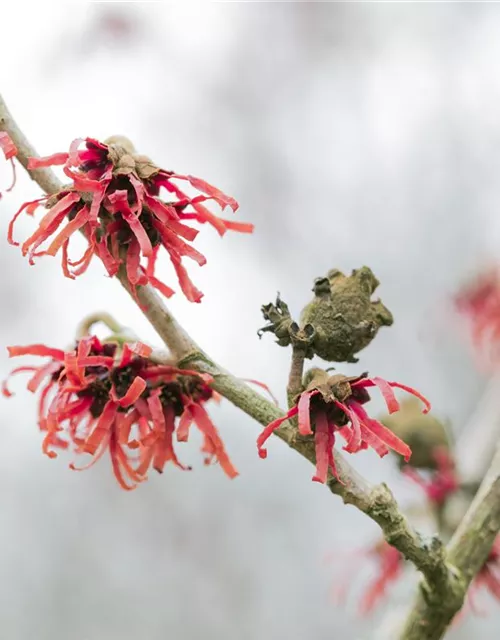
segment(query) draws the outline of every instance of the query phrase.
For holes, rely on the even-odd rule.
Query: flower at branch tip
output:
[[[33,393],[39,392],[38,419],[40,430],[45,434],[42,449],[50,458],[56,457],[55,449],[73,449],[76,454],[88,454],[93,457],[85,467],[70,466],[74,469],[86,469],[96,462],[107,450],[110,454],[114,475],[123,489],[132,489],[146,478],[151,467],[161,474],[166,463],[170,462],[182,469],[188,469],[179,460],[174,449],[174,435],[178,442],[187,442],[191,425],[195,424],[203,435],[202,451],[205,455],[205,463],[218,462],[228,477],[234,478],[238,473],[230,461],[217,429],[211,420],[204,406],[208,400],[218,398],[210,385],[212,381],[211,376],[156,363],[150,359],[151,348],[138,342],[121,346],[111,342],[101,343],[96,336],[88,336],[79,340],[73,350],[67,352],[40,344],[8,347],[9,356],[31,355],[49,358],[42,366],[22,366],[14,369],[13,374],[29,371],[32,375],[26,387]],[[5,381],[3,385],[3,396],[12,396]]]
[[[137,286],[149,284],[168,298],[175,292],[155,276],[155,267],[159,249],[165,247],[173,265],[182,291],[189,301],[200,302],[203,294],[194,286],[182,262],[182,257],[188,257],[201,266],[207,261],[191,244],[199,232],[185,222],[210,223],[222,236],[228,230],[251,233],[254,225],[226,220],[216,216],[205,206],[208,201],[214,201],[222,210],[228,206],[235,212],[239,206],[236,201],[201,179],[160,169],[146,156],[137,154],[129,140],[121,136],[114,136],[104,143],[91,138],[73,140],[68,153],[57,153],[44,158],[29,158],[29,169],[33,170],[56,165],[63,165],[63,171],[72,182],[54,195],[23,204],[9,225],[8,239],[11,244],[18,245],[13,236],[14,223],[22,212],[33,215],[36,209],[43,204],[47,210],[35,232],[21,244],[22,255],[28,255],[31,265],[37,256],[62,254],[62,268],[66,277],[73,278],[85,272],[95,253],[99,256],[110,276],[115,276],[122,264],[125,269],[131,290],[135,294]],[[82,230],[88,241],[88,248],[79,260],[70,260],[68,253],[69,239],[78,230]],[[186,181],[200,194],[190,197],[177,185],[177,181]],[[165,201],[159,196],[162,189],[173,195],[173,201]],[[59,229],[67,217],[67,225]],[[50,239],[48,246],[40,248]]]
[[[382,602],[388,594],[388,589],[403,576],[405,561],[403,555],[395,548],[382,539],[372,546],[366,549],[356,550],[349,562],[348,577],[336,582],[333,592],[334,601],[339,605],[343,604],[352,580],[353,572],[361,565],[365,566],[367,560],[371,560],[376,566],[375,574],[364,592],[359,605],[359,613],[364,616],[371,614]]]
[[[411,455],[411,449],[389,429],[368,415],[363,406],[370,400],[368,388],[377,386],[382,394],[390,414],[399,410],[399,404],[392,389],[398,388],[416,396],[424,403],[423,411],[428,413],[431,404],[418,392],[412,388],[397,382],[390,382],[378,377],[369,378],[366,373],[356,377],[349,377],[339,374],[331,376],[325,371],[320,369],[311,369],[304,378],[305,390],[298,395],[295,405],[285,415],[267,425],[256,440],[260,457],[265,458],[267,454],[264,444],[271,435],[285,420],[298,416],[298,430],[300,435],[306,437],[314,437],[316,454],[316,473],[311,480],[322,483],[326,483],[329,468],[333,476],[340,481],[334,458],[334,449],[336,434],[340,434],[347,444],[342,448],[349,453],[356,453],[369,447],[373,448],[381,458],[391,449],[402,456],[407,462]]]
[[[18,151],[14,143],[7,132],[0,131],[0,148],[2,151],[6,160],[10,160],[11,165],[12,169],[12,180],[11,185],[4,191],[9,192],[14,188],[16,181],[16,169],[13,157],[14,158],[17,155]],[[2,193],[0,189],[0,200],[2,197]]]
[[[454,298],[455,307],[461,316],[466,319],[470,327],[472,343],[483,357],[488,356],[489,362],[498,362],[500,339],[500,272],[496,269],[491,269],[482,273],[462,289]]]
[[[434,457],[436,462],[434,471],[428,471],[428,476],[424,477],[421,473],[408,465],[403,468],[403,473],[419,485],[424,491],[430,503],[439,506],[443,505],[448,499],[452,495],[459,489],[460,485],[456,470],[454,459],[448,449],[444,447],[437,447],[434,451]]]

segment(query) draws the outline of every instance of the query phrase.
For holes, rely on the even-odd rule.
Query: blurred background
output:
[[[227,234],[223,241],[208,227],[200,235],[200,248],[209,258],[204,269],[189,265],[192,278],[205,294],[202,305],[191,305],[176,294],[169,305],[184,325],[212,356],[235,374],[267,382],[283,403],[289,354],[268,335],[259,342],[260,308],[280,291],[295,315],[310,300],[313,279],[334,267],[347,271],[367,263],[382,283],[378,292],[397,320],[362,353],[360,364],[341,367],[347,375],[365,370],[415,386],[432,400],[436,414],[451,421],[457,437],[467,429],[489,381],[478,369],[450,308],[450,297],[464,281],[496,257],[500,240],[500,188],[497,178],[500,155],[500,8],[493,4],[247,3],[198,4],[126,3],[76,3],[57,7],[11,3],[2,10],[0,90],[17,120],[42,156],[67,149],[74,137],[126,134],[162,167],[200,176],[239,199],[238,219],[256,224],[254,236]],[[360,618],[357,605],[370,567],[358,574],[349,555],[379,539],[376,526],[311,480],[312,467],[279,441],[271,442],[267,462],[257,458],[255,440],[261,427],[225,402],[211,410],[241,476],[229,483],[218,467],[204,468],[193,443],[191,474],[170,468],[129,494],[119,488],[105,459],[85,474],[70,472],[66,456],[51,460],[41,454],[34,399],[19,378],[11,385],[17,396],[0,402],[2,441],[0,452],[0,564],[5,579],[0,589],[0,621],[5,638],[42,640],[223,639],[239,640],[366,638],[392,638],[387,616],[410,601],[414,577],[394,588],[387,604],[371,618]],[[106,308],[153,345],[159,342],[139,310],[97,262],[79,282],[63,279],[58,258],[40,260],[35,269],[3,240],[0,256],[0,342],[3,346],[41,342],[61,347],[71,344],[77,323],[88,313]],[[393,462],[366,454],[352,461],[372,481],[390,481],[402,505],[422,499],[417,488],[400,477]],[[486,598],[487,618],[467,617],[449,636],[497,638],[500,607]],[[39,190],[20,170],[17,189],[0,201],[1,234],[4,238],[9,220],[22,201],[38,197]],[[332,588],[346,582],[352,587],[342,607],[332,602]],[[34,223],[26,218],[18,224],[17,235],[24,238]],[[0,352],[0,372],[3,378],[14,365]],[[9,183],[9,165],[0,161],[0,185]],[[171,283],[166,261],[159,273]]]

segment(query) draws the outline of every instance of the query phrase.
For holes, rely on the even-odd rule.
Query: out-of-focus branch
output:
[[[110,314],[106,312],[96,312],[87,316],[86,316],[77,329],[77,337],[82,337],[91,333],[94,325],[101,323],[105,325],[115,334],[120,334],[126,329]]]
[[[335,460],[342,483],[329,476],[328,486],[332,492],[342,497],[344,502],[355,506],[367,515],[381,527],[387,541],[394,546],[423,573],[428,581],[443,588],[450,581],[450,573],[444,558],[442,546],[437,538],[427,542],[412,530],[408,522],[399,510],[397,503],[386,485],[372,487],[350,466],[340,453],[335,452]],[[148,286],[138,287],[138,297],[144,313],[181,367],[189,367],[212,375],[214,379],[214,388],[236,406],[264,426],[283,415],[281,410],[212,361],[177,322],[153,289]],[[18,159],[30,175],[48,195],[58,191],[62,185],[53,172],[47,168],[31,171],[27,170],[28,158],[38,155],[17,125],[0,95],[0,129],[8,133],[18,149]],[[315,464],[315,450],[313,440],[298,437],[296,428],[291,423],[286,423],[275,433],[292,448]],[[130,292],[126,275],[120,272],[117,277],[126,290]]]
[[[457,441],[455,449],[455,457],[457,462],[459,475],[463,484],[480,483],[491,462],[495,449],[495,444],[500,436],[500,402],[499,398],[500,384],[500,372],[495,372],[489,380],[475,410],[467,421],[466,425]]]
[[[455,579],[451,580],[443,591],[424,581],[420,586],[420,591],[414,607],[410,613],[401,636],[401,640],[438,640],[442,638],[455,615],[460,609],[470,583],[485,563],[494,542],[500,530],[500,445],[497,450],[489,469],[470,507],[447,547],[447,558],[454,571]]]

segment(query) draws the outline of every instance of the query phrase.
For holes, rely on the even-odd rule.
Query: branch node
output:
[[[177,360],[177,366],[182,369],[194,368],[208,374],[215,375],[220,373],[214,363],[200,350],[192,350]]]

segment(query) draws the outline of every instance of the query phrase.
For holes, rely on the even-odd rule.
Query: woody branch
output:
[[[341,497],[346,504],[352,504],[366,514],[380,526],[388,543],[395,547],[423,573],[428,591],[445,596],[456,593],[457,573],[450,562],[458,563],[460,571],[472,578],[479,568],[477,553],[468,563],[468,552],[472,547],[462,541],[482,530],[478,525],[484,522],[491,500],[488,494],[481,499],[474,514],[467,522],[456,547],[451,546],[448,558],[438,537],[427,541],[413,531],[405,517],[401,512],[389,488],[384,484],[373,487],[350,466],[341,454],[334,451],[340,482],[330,474],[327,484],[331,491]],[[282,411],[218,365],[202,350],[177,322],[153,289],[146,285],[138,288],[138,298],[146,316],[181,367],[186,367],[210,374],[214,380],[214,389],[261,424],[266,425],[284,415]],[[28,159],[38,155],[17,125],[0,95],[0,130],[8,133],[18,149],[17,157],[20,162],[45,193],[54,194],[63,186],[50,169],[28,170]],[[311,440],[298,437],[296,428],[286,421],[275,433],[292,448],[314,464],[315,460],[314,444]],[[129,284],[125,274],[119,271],[117,278],[125,289],[131,293]],[[482,548],[486,555],[495,535],[484,537]],[[465,578],[459,580],[461,593]],[[405,639],[423,637],[409,634]],[[500,516],[495,533],[500,529]],[[460,609],[459,596],[455,600]],[[418,603],[414,613],[420,609]]]
[[[500,529],[500,440],[496,454],[477,493],[466,514],[446,548],[446,555],[449,563],[453,568],[454,578],[444,591],[424,581],[420,584],[417,599],[407,619],[400,640],[419,640],[423,638],[434,640],[442,638],[455,615],[461,608],[469,585],[484,564]]]

